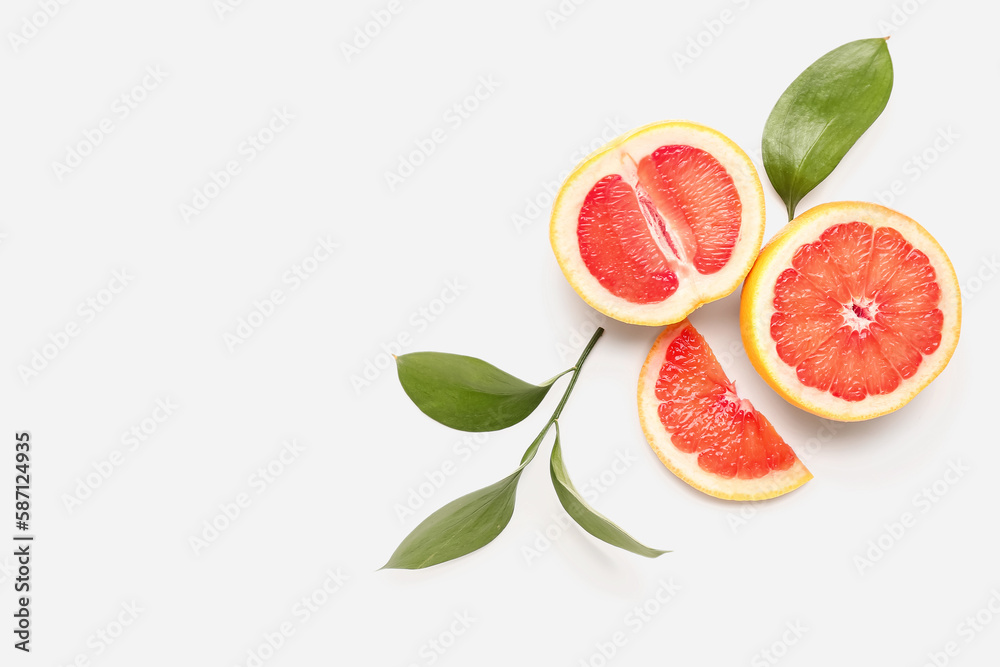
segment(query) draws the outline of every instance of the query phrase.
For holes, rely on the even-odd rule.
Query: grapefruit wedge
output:
[[[567,177],[554,203],[549,236],[559,265],[570,284],[587,303],[608,316],[631,324],[659,325],[678,322],[699,306],[732,293],[749,271],[762,243],[764,224],[764,194],[754,164],[736,144],[715,130],[690,122],[670,121],[649,125],[619,137],[589,157]]]
[[[741,297],[740,322],[744,345],[756,370],[779,394],[798,407],[827,418],[844,421],[864,420],[891,412],[906,404],[945,368],[958,342],[961,314],[960,292],[955,272],[944,250],[926,230],[910,218],[880,205],[855,202],[836,202],[815,207],[795,218],[764,248],[747,279]]]
[[[685,320],[665,329],[653,345],[640,374],[638,397],[640,419],[648,442],[662,462],[675,474],[690,485],[712,496],[730,500],[760,500],[781,495],[797,488],[812,478],[811,474],[766,418],[746,399],[741,399],[706,342],[689,321]]]

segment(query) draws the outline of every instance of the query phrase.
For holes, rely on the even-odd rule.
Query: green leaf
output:
[[[514,508],[517,484],[525,466],[533,459],[547,431],[547,426],[527,449],[518,468],[510,475],[494,484],[466,495],[446,505],[432,514],[414,529],[400,544],[382,569],[421,569],[448,561],[475,551],[489,543],[498,536],[509,523]]]
[[[558,376],[541,385],[529,384],[477,358],[446,353],[418,352],[400,356],[396,359],[399,378],[405,392],[421,411],[442,424],[463,431],[478,432],[501,430],[524,420],[541,402]]]
[[[582,497],[569,478],[562,458],[559,434],[558,422],[556,422],[556,437],[551,454],[550,467],[551,478],[560,502],[569,515],[586,531],[604,542],[648,558],[654,558],[668,552],[647,547],[634,539],[615,524],[592,508]]]
[[[850,42],[824,55],[798,76],[780,97],[765,123],[762,146],[764,167],[773,186],[785,203],[791,220],[798,202],[828,176],[848,151],[877,118],[886,106],[893,85],[893,67],[885,39],[875,38]]]

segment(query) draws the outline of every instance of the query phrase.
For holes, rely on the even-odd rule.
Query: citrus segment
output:
[[[639,409],[643,427],[650,445],[668,468],[691,485],[716,497],[738,500],[755,500],[783,494],[803,484],[812,476],[765,417],[747,399],[741,399],[705,340],[688,321],[683,321],[667,328],[656,341],[646,361],[639,381]]]
[[[684,145],[660,146],[639,162],[637,172],[640,187],[647,193],[658,214],[657,220],[674,254],[678,254],[677,246],[682,248],[682,256],[690,259],[696,271],[702,274],[710,274],[719,271],[729,259],[739,234],[741,219],[741,203],[731,176],[713,156],[704,150]],[[678,243],[672,243],[670,237],[677,237]]]
[[[666,299],[677,290],[677,277],[668,264],[664,255],[649,234],[646,220],[641,212],[635,191],[617,175],[611,175],[600,180],[588,194],[580,211],[578,232],[581,254],[588,269],[604,287],[615,295],[637,303],[655,303]]]
[[[871,204],[843,202],[816,207],[793,221],[762,252],[748,278],[741,302],[741,328],[751,361],[766,380],[790,401],[820,415],[846,420],[865,419],[894,410],[906,403],[944,368],[957,342],[960,314],[960,301],[955,273],[944,251],[921,226],[897,212]]]
[[[617,139],[590,157],[565,180],[553,208],[550,236],[558,262],[571,285],[588,303],[607,315],[623,321],[644,324],[662,324],[679,321],[701,304],[730,294],[749,270],[762,239],[764,214],[762,189],[753,164],[737,146],[714,130],[691,123],[673,121],[649,125]]]

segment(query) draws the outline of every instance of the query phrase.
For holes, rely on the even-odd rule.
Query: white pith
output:
[[[879,308],[879,303],[873,299],[863,297],[850,304],[843,304],[843,310],[842,315],[845,325],[849,326],[855,331],[864,331],[869,328],[878,312]],[[868,317],[861,316],[855,313],[852,306],[856,304],[867,311]]]
[[[663,254],[680,280],[682,276],[687,277],[693,272],[692,259],[687,256],[685,245],[677,238],[673,244],[668,241],[665,235],[666,228],[674,231],[676,237],[677,222],[671,224],[655,206],[649,194],[641,184],[638,177],[638,163],[626,147],[620,154],[620,174],[622,178],[635,192],[640,205],[640,210],[645,219],[652,238],[659,249]]]
[[[656,383],[669,345],[689,324],[686,320],[667,328],[655,343],[643,367],[639,382],[638,399],[640,419],[649,444],[660,459],[673,473],[689,484],[710,495],[731,500],[758,500],[773,497],[793,490],[813,477],[799,458],[788,470],[774,471],[758,479],[725,478],[702,469],[698,463],[699,452],[681,452],[671,441],[673,433],[667,430],[659,417],[658,408],[660,403],[655,394]],[[737,398],[744,409],[754,409],[748,400]]]
[[[669,121],[640,128],[606,146],[588,158],[567,178],[553,207],[550,234],[554,252],[567,279],[584,300],[606,315],[625,322],[650,325],[661,325],[680,321],[701,304],[725,296],[734,291],[749,270],[760,248],[764,225],[764,205],[761,186],[755,167],[743,151],[722,135],[710,128],[682,121]],[[689,258],[684,255],[683,244],[676,243],[680,257],[671,251],[657,225],[650,225],[653,238],[675,269],[679,283],[676,291],[664,301],[654,304],[637,304],[612,294],[590,273],[581,256],[577,231],[579,214],[586,196],[598,181],[608,175],[618,174],[635,189],[637,184],[636,165],[639,160],[665,145],[686,145],[701,149],[712,155],[731,177],[741,202],[742,212],[740,234],[727,265],[715,273],[707,275],[698,274]],[[649,211],[644,212],[649,223]]]
[[[820,205],[802,214],[769,243],[748,280],[748,307],[741,308],[741,318],[752,317],[750,321],[740,323],[747,337],[746,346],[756,349],[760,374],[785,398],[805,409],[825,417],[847,421],[866,419],[891,412],[902,406],[939,374],[949,360],[959,336],[961,309],[958,281],[950,261],[934,238],[917,223],[904,215],[874,204],[849,202]],[[924,356],[915,374],[901,382],[893,393],[870,395],[860,401],[847,401],[825,391],[805,385],[797,379],[795,368],[781,360],[770,332],[770,322],[774,311],[774,287],[780,273],[791,266],[792,258],[799,247],[817,240],[823,231],[834,225],[856,221],[867,223],[875,229],[886,225],[900,232],[907,242],[928,256],[942,294],[938,306],[943,315],[941,343],[932,354]]]

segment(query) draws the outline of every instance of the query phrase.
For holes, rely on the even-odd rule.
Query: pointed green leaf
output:
[[[462,431],[479,432],[504,429],[525,419],[541,402],[558,376],[541,385],[527,383],[477,358],[446,353],[418,352],[400,356],[396,359],[399,378],[405,392],[421,411],[442,424]]]
[[[517,483],[520,476],[519,471],[494,484],[466,495],[442,507],[427,518],[403,540],[383,568],[388,569],[420,569],[458,558],[484,546],[497,537],[507,525],[513,513]]]
[[[827,53],[800,74],[782,94],[765,123],[762,146],[764,167],[773,186],[785,203],[791,220],[800,200],[828,176],[848,151],[877,118],[886,106],[893,85],[893,67],[885,39],[873,38],[851,42]]]
[[[533,459],[548,429],[546,427],[527,449],[518,468],[510,475],[494,484],[466,495],[446,505],[432,514],[414,529],[399,545],[382,569],[421,569],[451,560],[475,551],[489,543],[499,535],[509,522],[514,508],[517,484],[525,466]]]
[[[651,548],[641,544],[608,519],[592,508],[583,498],[570,480],[563,461],[561,451],[558,424],[556,422],[556,437],[551,454],[550,467],[551,478],[560,502],[569,515],[586,531],[604,542],[648,558],[654,558],[669,552]]]

